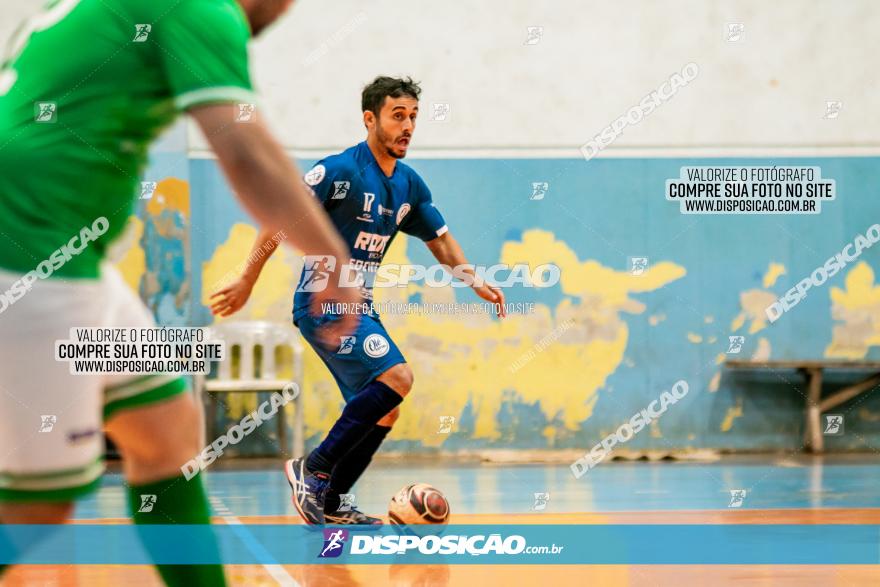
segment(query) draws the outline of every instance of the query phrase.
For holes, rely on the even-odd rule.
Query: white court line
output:
[[[217,513],[228,525],[232,526],[235,533],[242,541],[253,555],[259,560],[269,558],[267,552],[261,547],[256,539],[244,526],[240,519],[233,515],[220,498],[210,495],[209,500]],[[284,587],[301,587],[285,569],[281,564],[273,564],[261,563],[262,566],[277,583]]]

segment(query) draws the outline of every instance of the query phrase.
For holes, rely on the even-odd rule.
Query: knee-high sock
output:
[[[403,398],[389,386],[379,381],[375,380],[363,387],[346,405],[341,415],[323,441],[308,457],[306,465],[310,472],[320,472],[330,475],[338,462],[364,438],[378,421],[400,404]]]
[[[201,474],[199,474],[188,481],[182,476],[137,486],[129,486],[128,491],[130,511],[135,523],[139,525],[156,524],[173,524],[206,525],[203,533],[199,537],[199,550],[207,549],[213,553],[218,553],[219,549],[210,527],[210,509]],[[197,585],[208,585],[222,587],[226,585],[222,565],[165,565],[155,565],[165,583],[170,587],[191,587]],[[141,495],[155,495],[156,499],[151,512],[137,512],[141,507]],[[146,540],[145,545],[149,552],[152,545]]]
[[[339,494],[347,493],[367,468],[372,458],[391,429],[392,428],[376,424],[356,446],[339,461],[333,470],[329,489],[325,499],[325,511],[331,513],[337,510],[341,504]]]

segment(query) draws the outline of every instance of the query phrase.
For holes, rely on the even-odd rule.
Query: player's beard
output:
[[[402,153],[395,151],[394,148],[398,141],[405,136],[411,139],[411,135],[401,135],[391,140],[388,134],[383,129],[380,123],[377,120],[376,137],[381,145],[384,147],[388,155],[396,159],[401,159],[406,157],[406,149],[404,149]]]

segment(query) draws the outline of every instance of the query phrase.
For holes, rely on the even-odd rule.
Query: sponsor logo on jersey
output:
[[[399,226],[406,215],[410,211],[411,207],[409,203],[404,203],[400,208],[397,213],[396,220],[397,225]]]
[[[380,204],[378,206],[378,211],[380,215],[391,216],[395,215],[394,214],[394,210],[392,208],[388,208],[384,207]]]
[[[360,231],[356,239],[355,238],[354,248],[370,252],[383,253],[391,235],[382,235]]]
[[[330,199],[344,199],[346,196],[350,188],[350,181],[334,181],[334,191]]]
[[[375,194],[373,193],[364,192],[364,200],[363,211],[362,215],[357,218],[358,220],[366,222],[373,222],[371,214],[371,209],[372,205],[375,200]]]
[[[364,271],[373,273],[377,272],[380,264],[380,262],[376,261],[370,261],[351,258],[347,266],[347,267],[355,271]]]
[[[364,350],[367,355],[373,358],[378,358],[387,354],[390,349],[390,346],[386,338],[379,334],[371,334],[364,340],[363,347]]]
[[[324,179],[326,171],[324,165],[319,164],[314,167],[304,176],[304,180],[307,185],[314,186],[320,183]]]

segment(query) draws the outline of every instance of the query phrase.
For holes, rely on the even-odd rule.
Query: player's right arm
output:
[[[284,233],[274,233],[270,230],[263,228],[258,234],[241,275],[234,282],[212,294],[210,298],[212,314],[227,317],[241,309],[247,302],[259,276],[265,264],[276,249]]]
[[[324,211],[302,183],[298,170],[262,121],[262,112],[257,110],[249,73],[247,45],[251,35],[245,15],[235,0],[176,0],[153,28],[152,36],[147,42],[154,43],[154,54],[161,62],[175,107],[191,115],[202,129],[235,193],[243,205],[262,227],[272,233],[283,232],[290,243],[308,255],[330,255],[346,259],[349,251]],[[355,303],[361,300],[356,288],[340,288],[337,275],[331,275],[327,287],[312,297],[314,305],[335,301]],[[357,317],[352,314],[333,324],[326,336],[333,337],[350,332],[357,325]],[[241,120],[242,105],[248,107],[256,116]]]
[[[343,261],[349,257],[348,249],[319,202],[302,181],[297,168],[259,120],[252,123],[234,123],[235,105],[217,104],[193,108],[189,112],[199,124],[217,156],[226,176],[242,203],[263,227],[256,246],[260,246],[277,233],[287,234],[287,241],[307,255],[333,256]],[[313,308],[320,308],[324,304],[344,302],[353,307],[362,300],[357,288],[340,286],[340,273],[344,265],[340,261],[330,273],[326,289],[313,293],[311,303]],[[321,337],[338,342],[339,336],[354,331],[357,321],[356,314],[348,314],[340,321],[327,326]]]

